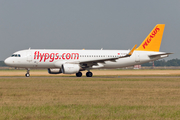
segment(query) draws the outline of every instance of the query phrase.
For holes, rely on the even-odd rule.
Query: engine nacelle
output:
[[[80,68],[79,64],[63,64],[62,67],[62,72],[65,74],[71,74],[78,73],[80,69]]]
[[[55,69],[49,68],[48,71],[49,74],[58,74],[62,73],[61,69],[59,68],[53,68]]]

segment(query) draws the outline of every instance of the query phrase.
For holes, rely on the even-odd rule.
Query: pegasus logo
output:
[[[151,43],[152,39],[156,36],[157,32],[160,31],[160,28],[157,26],[153,32],[147,37],[147,39],[142,46],[143,46],[144,50],[146,47],[147,46]]]

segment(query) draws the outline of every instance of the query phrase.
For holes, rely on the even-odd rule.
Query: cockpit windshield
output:
[[[19,54],[15,54],[11,55],[11,57],[21,57],[21,55]]]

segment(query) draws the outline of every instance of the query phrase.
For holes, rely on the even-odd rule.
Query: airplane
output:
[[[94,69],[100,69],[105,68],[103,69],[114,68],[121,68],[130,66],[137,65],[156,60],[161,59],[167,57],[173,53],[159,52],[159,51],[164,30],[165,26],[165,24],[157,24],[154,28],[145,39],[137,49],[135,44],[134,47],[130,50],[102,50],[104,49],[98,50],[86,50],[82,49],[82,50],[71,49],[65,50],[67,49],[30,49],[18,51],[14,53],[4,61],[6,65],[17,68],[25,68],[28,72],[24,75],[29,78],[30,74],[30,69],[35,68],[45,68],[47,69],[49,74],[61,74],[59,73],[68,74],[76,74],[77,78],[82,76],[82,72],[80,71],[84,71],[87,70],[86,76],[89,77],[93,77],[93,73],[89,70]]]

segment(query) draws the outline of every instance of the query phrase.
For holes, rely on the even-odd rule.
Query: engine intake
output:
[[[62,73],[61,69],[59,68],[53,68],[55,69],[49,68],[48,71],[49,74],[58,74]]]

